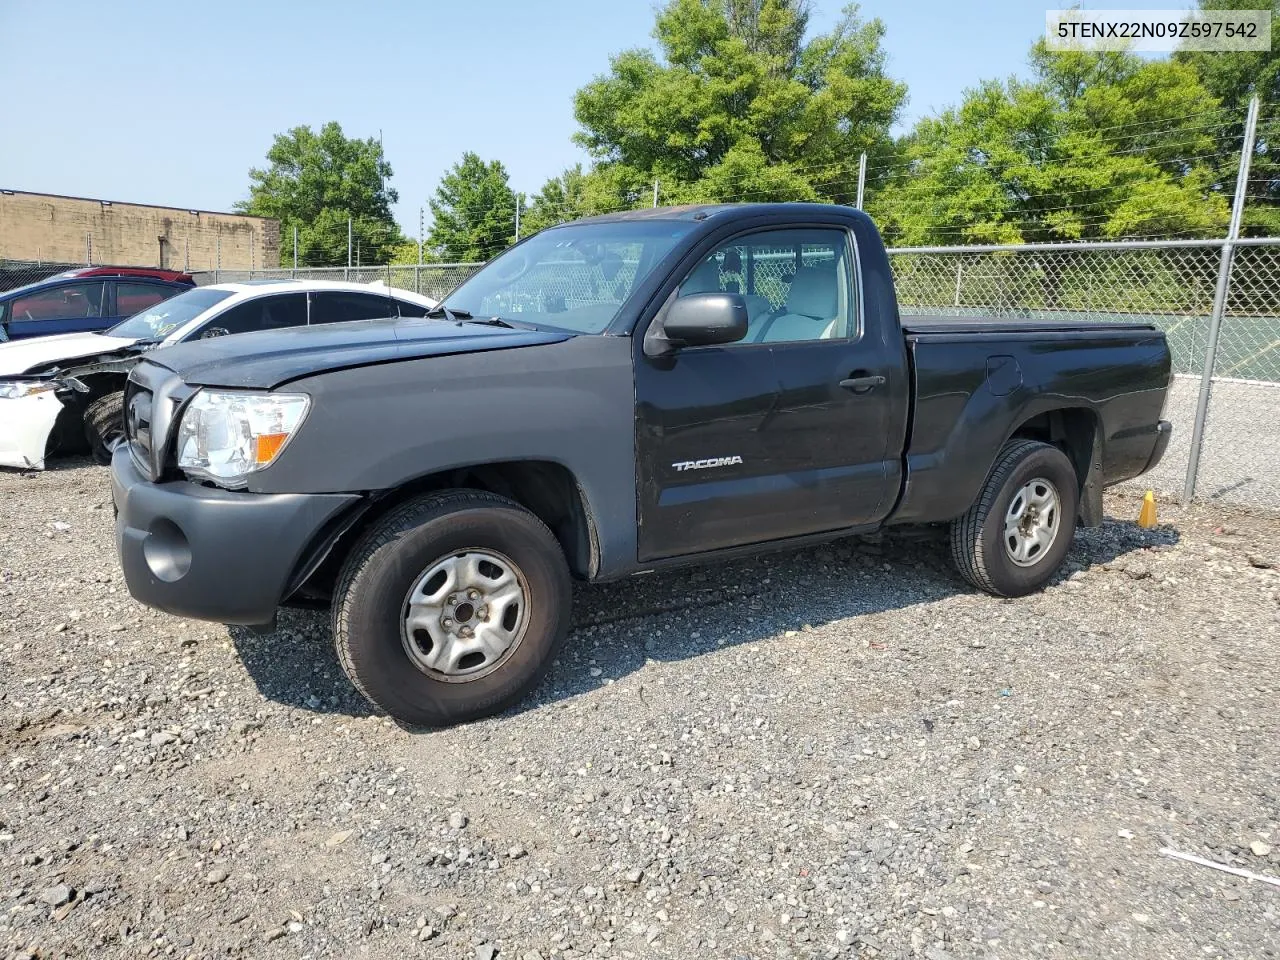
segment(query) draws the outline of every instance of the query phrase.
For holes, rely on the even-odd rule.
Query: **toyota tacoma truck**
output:
[[[113,451],[112,476],[119,553],[129,589],[138,600],[174,614],[269,629],[281,605],[327,606],[339,660],[354,685],[378,707],[409,725],[446,725],[500,711],[536,685],[569,629],[572,580],[598,581],[910,524],[950,524],[951,551],[961,576],[978,589],[1012,598],[1043,587],[1063,562],[1077,526],[1101,523],[1103,487],[1137,476],[1160,460],[1172,428],[1161,417],[1172,369],[1163,333],[1146,324],[900,317],[887,253],[870,218],[850,208],[800,203],[658,208],[587,219],[547,229],[493,259],[425,316],[262,332],[174,346],[151,352],[130,372],[124,403],[125,441]]]

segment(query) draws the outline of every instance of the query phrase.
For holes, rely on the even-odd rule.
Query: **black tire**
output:
[[[92,456],[100,464],[110,463],[113,445],[124,437],[123,406],[123,391],[115,391],[101,396],[91,402],[87,407],[84,414],[84,434]]]
[[[333,634],[339,662],[355,687],[375,705],[406,725],[425,727],[443,726],[491,715],[516,702],[541,680],[569,628],[572,595],[569,571],[560,545],[547,527],[529,511],[507,498],[479,491],[455,490],[421,496],[390,511],[364,534],[344,563],[332,601]],[[414,663],[404,645],[404,613],[410,590],[433,565],[454,552],[484,549],[502,554],[519,570],[528,589],[523,634],[491,672],[462,682],[439,679]]]
[[[1012,440],[1003,447],[977,499],[967,512],[952,522],[950,534],[952,555],[959,572],[973,586],[996,596],[1013,597],[1025,595],[1043,587],[1061,566],[1071,546],[1078,514],[1079,486],[1075,470],[1070,460],[1061,450],[1046,443],[1028,440]],[[1005,544],[1005,520],[1014,497],[1028,484],[1037,479],[1048,481],[1057,490],[1059,506],[1056,535],[1051,543],[1024,566],[1015,562]]]

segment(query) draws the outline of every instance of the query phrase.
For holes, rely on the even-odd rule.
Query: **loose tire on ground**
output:
[[[338,659],[351,682],[371,702],[401,722],[414,726],[445,726],[497,713],[523,697],[544,675],[570,624],[571,582],[563,552],[553,534],[536,516],[510,499],[479,491],[456,490],[425,495],[397,507],[375,523],[357,542],[342,568],[332,602],[333,632]],[[517,580],[520,601],[512,601],[509,589],[502,603],[515,606],[518,616],[508,615],[510,634],[517,638],[475,678],[433,672],[421,663],[433,649],[431,638],[407,627],[422,608],[414,604],[439,586],[427,579],[433,571],[477,563],[483,571],[500,570],[509,585]],[[450,601],[439,622],[450,614],[479,628],[484,599],[469,604],[464,590],[439,602]],[[484,567],[488,557],[501,565]]]
[[[1045,443],[1028,440],[1011,440],[999,453],[993,468],[976,501],[966,513],[952,522],[950,533],[953,560],[962,576],[975,587],[997,596],[1012,597],[1025,595],[1043,587],[1059,568],[1067,555],[1074,535],[1078,510],[1079,486],[1073,464],[1060,449]],[[1048,511],[1024,509],[1033,501],[1040,503],[1056,502],[1056,525],[1051,543],[1035,544]],[[1023,512],[1018,514],[1020,496]],[[1022,520],[1030,514],[1030,523]]]
[[[87,406],[84,416],[84,432],[91,454],[98,463],[105,464],[110,462],[113,444],[124,436],[123,410],[123,391],[116,391],[101,396],[94,400]]]

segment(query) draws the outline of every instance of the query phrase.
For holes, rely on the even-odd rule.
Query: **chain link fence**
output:
[[[1280,239],[1235,242],[1213,361],[1206,365],[1223,256],[1224,241],[1167,241],[977,248],[925,248],[890,251],[901,310],[904,315],[984,316],[1153,323],[1165,332],[1173,355],[1174,376],[1165,416],[1176,424],[1173,439],[1159,468],[1136,482],[1169,495],[1226,502],[1247,507],[1280,510]],[[1192,446],[1201,391],[1208,391],[1199,452]]]
[[[83,264],[53,263],[46,261],[33,261],[0,259],[0,293],[43,280],[67,270],[83,266]]]
[[[1165,241],[890,250],[901,311],[905,315],[973,316],[1153,323],[1167,334],[1175,375],[1164,415],[1175,423],[1174,437],[1160,467],[1135,483],[1180,498],[1190,490],[1193,497],[1280,512],[1280,239],[1236,241],[1212,367],[1205,367],[1223,255],[1224,241]],[[378,282],[440,298],[482,266],[475,263],[207,272],[195,275],[198,283],[290,277]],[[582,264],[581,271],[558,271],[566,301],[580,303],[617,298],[616,284],[631,275],[625,261],[616,273],[606,278],[598,265]],[[794,265],[794,251],[778,251],[775,264],[760,257],[755,285],[766,297],[774,285],[780,303]],[[1198,457],[1191,447],[1202,389],[1208,394]]]
[[[193,277],[199,286],[222,282],[241,282],[250,280],[285,279],[333,280],[360,283],[383,283],[388,286],[412,291],[431,298],[440,299],[479,268],[479,263],[434,263],[426,264],[338,267],[310,267],[244,270],[216,270],[193,273]]]

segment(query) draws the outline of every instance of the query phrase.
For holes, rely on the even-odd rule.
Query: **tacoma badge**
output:
[[[672,464],[673,468],[678,472],[724,467],[743,464],[743,457],[734,455],[730,456],[678,462]]]

